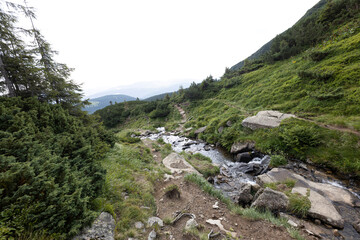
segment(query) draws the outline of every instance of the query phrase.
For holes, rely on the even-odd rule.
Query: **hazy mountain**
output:
[[[95,112],[95,111],[103,108],[111,104],[110,103],[110,102],[114,103],[116,102],[118,103],[126,101],[131,101],[136,100],[136,98],[126,95],[119,94],[117,95],[108,95],[96,98],[89,99],[89,100],[91,103],[92,104],[87,106],[82,110],[86,111],[91,114]]]
[[[135,97],[142,99],[148,98],[153,96],[165,93],[172,92],[179,90],[180,85],[185,88],[191,85],[189,84],[195,80],[192,79],[185,80],[176,82],[171,82],[167,84],[163,83],[151,82],[146,82],[136,83],[126,86],[122,86],[116,87],[87,96],[87,98],[94,98],[109,95],[115,95],[122,94]]]
[[[165,93],[159,94],[142,100],[145,101],[152,101],[161,100],[165,98],[167,94],[168,96],[169,94],[169,98],[174,92],[167,92],[169,93]]]

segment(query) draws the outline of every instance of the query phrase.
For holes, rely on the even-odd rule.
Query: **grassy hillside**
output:
[[[184,126],[196,129],[203,126],[208,126],[205,132],[198,137],[212,143],[220,142],[228,150],[235,141],[252,140],[256,142],[256,147],[263,152],[282,154],[288,158],[295,158],[316,163],[321,166],[354,176],[360,176],[360,138],[356,134],[326,129],[321,125],[331,125],[360,132],[360,28],[359,20],[350,22],[335,30],[327,40],[289,59],[276,62],[272,64],[265,64],[259,69],[246,73],[240,70],[224,76],[220,81],[214,81],[211,85],[224,87],[218,92],[210,94],[205,89],[203,97],[191,102],[189,109],[191,120]],[[304,119],[291,119],[285,122],[278,128],[252,131],[241,126],[241,122],[244,118],[264,109],[277,110],[288,113],[293,113]],[[232,127],[226,127],[227,120],[233,121]],[[217,132],[221,126],[225,127],[223,132]]]

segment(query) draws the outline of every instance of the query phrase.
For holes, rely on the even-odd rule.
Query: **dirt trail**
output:
[[[178,128],[175,130],[182,132],[185,130],[184,125],[185,124],[187,120],[187,116],[185,112],[180,105],[176,104],[175,107],[175,109],[176,107],[182,117],[182,119],[180,123]]]
[[[296,117],[299,119],[310,122],[317,124],[317,125],[327,129],[339,131],[344,132],[355,134],[355,135],[360,136],[360,132],[353,129],[340,126],[326,124],[315,121],[310,119],[300,117]]]
[[[217,199],[202,191],[197,185],[188,182],[184,180],[185,173],[180,174],[173,174],[168,181],[162,180],[156,184],[154,194],[157,207],[157,216],[164,220],[174,218],[174,214],[178,211],[194,214],[197,222],[201,227],[201,232],[208,233],[212,230],[226,235],[225,231],[220,231],[217,226],[205,222],[210,219],[219,220],[226,230],[235,233],[238,239],[266,239],[287,240],[292,238],[284,227],[279,227],[269,222],[262,220],[250,220],[230,212],[226,205],[222,203]],[[166,239],[174,239],[178,240],[185,239],[200,239],[184,232],[185,224],[190,218],[186,216],[182,218],[173,225],[166,224],[160,231],[160,235],[157,239],[165,240]],[[174,184],[178,186],[180,193],[180,198],[170,198],[165,195],[165,188]],[[142,142],[151,149],[153,157],[158,164],[162,164],[161,154],[151,148],[153,141],[145,138]],[[212,207],[218,201],[218,208]],[[308,239],[313,239],[306,235],[304,236]],[[211,239],[224,239],[223,237]]]

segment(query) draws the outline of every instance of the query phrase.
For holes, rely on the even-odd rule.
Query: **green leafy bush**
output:
[[[273,167],[277,167],[282,166],[287,164],[287,161],[285,157],[281,155],[272,155],[271,157],[270,166]]]
[[[114,145],[115,139],[113,135],[105,130],[92,116],[85,115],[79,116],[73,116],[66,110],[59,105],[41,102],[33,98],[25,99],[0,97],[0,224],[3,234],[7,238],[16,238],[26,232],[31,231],[45,231],[50,235],[59,235],[63,237],[70,237],[77,233],[84,225],[88,224],[96,217],[94,212],[91,208],[91,201],[101,193],[104,182],[105,171],[99,164],[98,160],[103,157],[110,147]]]

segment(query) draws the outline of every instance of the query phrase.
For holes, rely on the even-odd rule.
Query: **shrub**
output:
[[[105,180],[105,170],[99,165],[99,161],[114,143],[115,138],[108,132],[91,116],[84,115],[75,117],[59,105],[40,102],[34,98],[23,99],[17,98],[6,98],[0,97],[0,104],[0,161],[0,229],[8,229],[7,233],[0,233],[6,238],[16,238],[29,231],[46,231],[48,235],[58,234],[65,238],[69,238],[77,233],[81,227],[91,222],[97,216],[92,208],[92,202],[101,193]]]
[[[296,125],[287,126],[280,131],[279,136],[283,144],[288,151],[296,154],[302,156],[306,150],[310,147],[315,147],[321,145],[321,137],[317,128],[314,126],[308,127],[310,126]]]
[[[271,158],[270,165],[271,167],[275,167],[282,166],[287,164],[287,161],[285,157],[281,155],[272,155]]]
[[[325,51],[315,51],[311,52],[309,56],[310,56],[310,58],[314,61],[319,61],[323,60],[326,56],[328,56],[329,53]]]

